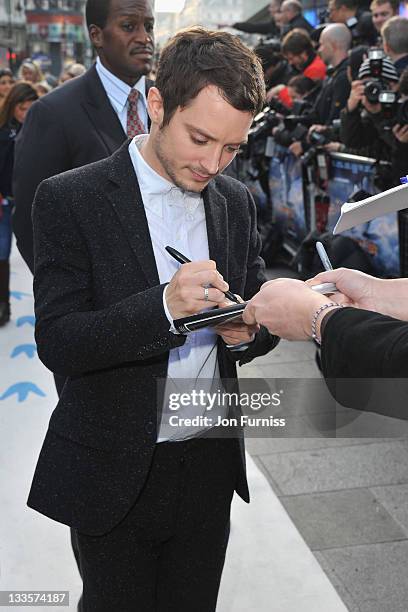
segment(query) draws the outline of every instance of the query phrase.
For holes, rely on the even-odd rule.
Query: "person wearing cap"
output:
[[[351,91],[346,106],[340,114],[341,123],[340,132],[340,139],[347,147],[356,150],[363,149],[365,154],[375,158],[387,161],[392,161],[397,142],[391,130],[386,128],[390,120],[385,117],[380,103],[372,103],[368,100],[365,92],[367,83],[371,81],[380,81],[387,90],[395,91],[398,89],[399,77],[393,62],[387,57],[383,57],[380,78],[375,80],[372,75],[369,59],[364,60],[360,67],[358,74],[358,79],[353,81],[351,85]]]

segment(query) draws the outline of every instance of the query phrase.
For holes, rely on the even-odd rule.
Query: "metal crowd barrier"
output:
[[[352,195],[361,190],[373,194],[379,191],[374,182],[376,160],[343,153],[333,153],[319,152],[305,164],[287,149],[275,143],[269,163],[269,178],[268,182],[269,194],[265,193],[250,160],[239,160],[229,173],[246,183],[254,197],[262,217],[272,217],[283,235],[283,247],[291,256],[295,255],[306,236],[315,229],[318,233],[331,232],[340,214],[340,208]],[[396,213],[385,215],[342,234],[353,239],[369,254],[375,273],[383,277],[408,276],[408,211],[403,211],[398,217]],[[269,207],[269,214],[265,214]]]

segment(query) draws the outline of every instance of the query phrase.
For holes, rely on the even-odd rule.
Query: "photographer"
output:
[[[270,16],[270,20],[263,22],[251,23],[247,21],[234,23],[231,27],[242,32],[253,34],[260,34],[265,35],[269,38],[278,37],[280,36],[280,28],[276,22],[275,19],[276,14],[280,12],[280,0],[272,0],[269,5],[268,10]],[[225,24],[220,24],[220,27],[224,27]]]
[[[281,51],[283,55],[295,74],[301,75],[315,81],[322,81],[326,76],[326,65],[316,53],[314,49],[312,41],[308,33],[301,29],[295,29],[288,33],[283,40]],[[275,96],[288,108],[292,107],[293,101],[290,95],[287,87],[278,87],[268,92],[267,96],[268,100]]]
[[[314,49],[312,41],[308,33],[302,29],[296,28],[287,34],[282,41],[282,53],[292,67],[296,72],[313,80],[323,80],[326,76],[326,65],[316,53]]]
[[[371,13],[368,11],[362,11],[358,5],[358,0],[330,0],[328,9],[329,11],[329,19],[331,23],[343,23],[348,27],[352,36],[352,46],[366,44],[370,46],[376,44],[378,33],[373,25]]]
[[[280,8],[280,20],[282,24],[282,31],[284,34],[296,29],[302,29],[309,33],[313,31],[313,26],[302,16],[303,8],[301,3],[297,0],[284,0]]]
[[[282,89],[293,75],[293,70],[281,52],[279,40],[271,39],[260,44],[255,47],[254,50],[261,62],[264,74],[265,85],[267,90],[278,86]]]
[[[393,148],[396,142],[389,125],[390,121],[387,113],[385,113],[379,100],[381,92],[394,92],[398,87],[398,74],[392,62],[386,56],[379,60],[374,58],[367,59],[361,64],[358,75],[358,79],[352,82],[351,91],[346,107],[341,113],[340,139],[346,146],[376,159],[391,161],[393,157]]]
[[[344,24],[330,24],[324,28],[320,38],[319,53],[325,64],[332,67],[330,76],[325,83],[312,109],[308,114],[308,125],[312,126],[311,131],[318,131],[323,132],[332,126],[333,121],[339,118],[340,111],[345,106],[350,89],[347,73],[347,64],[348,52],[351,42],[351,34]],[[294,155],[299,156],[308,148],[305,142],[296,141],[290,145],[290,150]]]

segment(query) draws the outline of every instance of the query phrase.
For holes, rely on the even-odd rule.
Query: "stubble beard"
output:
[[[162,144],[163,135],[160,129],[153,143],[153,149],[155,154],[163,169],[173,184],[183,192],[201,193],[206,185],[201,188],[195,188],[191,185],[188,185],[184,183],[177,177],[175,167],[173,162],[169,158],[164,151]]]

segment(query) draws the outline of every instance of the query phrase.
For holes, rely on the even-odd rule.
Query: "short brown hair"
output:
[[[162,52],[158,68],[155,85],[159,90],[163,100],[164,110],[163,127],[169,123],[178,107],[184,108],[208,85],[216,86],[225,100],[236,109],[257,115],[265,104],[265,87],[261,63],[255,54],[235,36],[226,32],[211,31],[198,27],[194,27],[179,32],[167,43]]]
[[[282,45],[282,52],[285,56],[289,53],[295,55],[299,55],[305,51],[309,56],[314,52],[313,44],[311,38],[308,33],[304,30],[299,28],[295,28],[286,35],[283,40]]]

